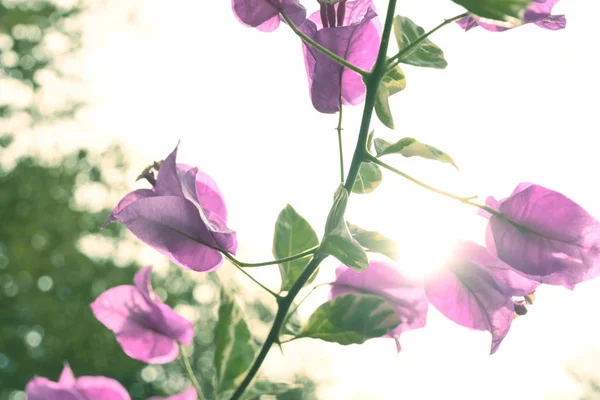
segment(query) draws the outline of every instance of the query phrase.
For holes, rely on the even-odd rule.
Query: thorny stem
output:
[[[369,72],[365,71],[342,58],[326,48],[322,46],[313,40],[301,31],[290,19],[284,11],[280,11],[281,16],[290,27],[294,33],[300,37],[304,42],[314,48],[328,57],[334,61],[347,68],[355,72],[364,77],[368,76]]]
[[[401,50],[395,55],[391,57],[388,61],[388,70],[392,70],[394,68],[400,63],[403,56],[410,53],[412,50],[420,44],[432,34],[444,26],[450,23],[469,15],[468,12],[453,17],[445,20],[440,24],[431,30],[425,33],[418,38],[413,42],[411,42],[408,46]]]
[[[204,400],[203,392],[198,381],[195,376],[189,360],[185,354],[183,346],[179,343],[179,351],[181,359],[184,365],[184,367],[190,380],[196,391],[198,400]]]
[[[366,146],[369,128],[379,84],[387,69],[386,57],[396,4],[397,0],[389,0],[381,43],[377,59],[371,73],[363,75],[366,81],[367,93],[356,148],[345,183],[346,190],[350,193],[357,177],[358,171],[366,153]],[[288,294],[279,301],[277,312],[270,331],[254,362],[247,373],[245,377],[232,396],[230,400],[239,400],[256,375],[265,359],[272,345],[279,342],[279,333],[286,319],[287,314],[296,296],[313,274],[320,264],[327,256],[316,253],[289,290]],[[282,14],[283,17],[297,34],[301,33],[291,22],[288,17]]]
[[[312,255],[318,250],[318,246],[314,247],[297,254],[287,257],[280,259],[269,261],[254,263],[248,263],[240,261],[233,256],[229,253],[221,249],[216,248],[214,249],[219,251],[230,261],[238,267],[242,267],[246,268],[253,267],[259,267],[272,265],[279,264],[287,262],[292,261]]]

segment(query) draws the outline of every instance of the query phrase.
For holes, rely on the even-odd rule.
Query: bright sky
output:
[[[85,22],[85,47],[80,58],[69,66],[83,75],[85,94],[92,105],[80,115],[79,123],[60,132],[62,143],[100,145],[118,137],[127,145],[135,162],[132,177],[151,161],[164,158],[181,138],[180,160],[199,166],[219,183],[230,209],[230,226],[238,231],[240,260],[270,260],[273,225],[279,212],[288,202],[307,218],[320,236],[338,179],[336,116],[316,113],[310,104],[300,43],[288,28],[267,35],[239,24],[232,14],[229,1],[195,2],[179,0],[169,1],[109,0],[107,10],[90,15]],[[564,0],[555,7],[555,13],[567,15],[567,30],[552,33],[530,25],[503,33],[492,33],[479,29],[465,33],[452,24],[431,37],[443,49],[450,66],[442,71],[404,67],[409,87],[391,100],[397,131],[391,131],[375,122],[376,135],[391,141],[408,135],[448,152],[460,167],[459,173],[446,164],[390,157],[392,164],[428,183],[462,195],[505,196],[521,181],[531,181],[562,192],[600,218],[600,192],[596,183],[598,122],[597,25],[600,3],[587,0]],[[273,376],[290,376],[290,371],[303,369],[321,384],[320,399],[434,399],[439,398],[482,399],[577,399],[582,388],[568,376],[569,367],[587,376],[600,370],[591,362],[600,352],[597,310],[600,299],[600,280],[581,284],[574,292],[559,288],[542,288],[528,315],[517,320],[497,353],[489,357],[490,334],[470,331],[454,325],[431,308],[427,327],[402,336],[403,351],[397,356],[392,340],[374,340],[362,346],[343,347],[319,341],[303,340],[286,345],[284,358],[273,351],[266,371]],[[438,196],[388,173],[381,187],[372,195],[352,196],[347,220],[364,227],[377,230],[399,241],[400,268],[429,272],[441,263],[459,237],[481,242],[486,221],[475,215],[475,210]],[[400,0],[396,13],[408,16],[426,29],[463,11],[448,0]],[[348,163],[356,140],[361,107],[344,109],[346,159]],[[273,268],[257,273],[259,278],[276,288],[277,278]],[[318,292],[303,310],[306,316],[326,297]],[[330,281],[336,262],[329,260],[319,280]],[[309,10],[317,10],[317,1],[304,1]],[[130,12],[138,12],[132,25],[127,23]],[[381,13],[385,8],[385,1],[375,1]]]

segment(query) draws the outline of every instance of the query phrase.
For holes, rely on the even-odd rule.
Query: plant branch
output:
[[[423,182],[393,167],[370,154],[365,154],[365,161],[370,161],[424,188],[428,190],[441,195],[484,210],[492,214],[502,218],[506,218],[504,215],[489,207],[472,201],[478,196],[464,197],[458,196],[448,192],[438,189]]]
[[[241,267],[235,264],[234,264],[236,268],[240,271],[255,283],[274,297],[278,300],[281,299],[281,296],[271,290],[260,282],[247,272]]]
[[[395,55],[391,57],[388,61],[388,71],[394,68],[402,61],[402,57],[406,55],[411,52],[414,48],[420,44],[432,34],[444,26],[450,23],[469,15],[468,12],[453,17],[445,20],[440,24],[431,30],[422,35],[413,42],[411,42],[408,46],[401,50]]]
[[[190,380],[196,391],[198,400],[204,400],[203,393],[199,383],[196,378],[193,371],[189,360],[185,354],[183,346],[180,344],[178,344],[181,359],[184,365],[184,367]]]
[[[308,45],[309,45],[328,57],[332,60],[364,77],[368,76],[369,72],[365,71],[349,62],[316,42],[299,29],[287,15],[284,11],[280,11],[280,13],[285,22],[289,25],[293,32],[297,35]]]
[[[219,251],[230,261],[235,265],[239,267],[249,268],[250,267],[259,267],[272,265],[279,264],[287,262],[292,261],[312,255],[318,250],[318,246],[314,247],[297,254],[287,257],[280,259],[269,261],[254,263],[249,263],[243,262],[237,259],[229,253],[221,249],[215,248],[214,249]]]
[[[396,4],[397,0],[389,0],[382,37],[377,59],[371,73],[365,74],[367,93],[357,143],[349,171],[345,183],[345,187],[349,194],[355,182],[359,168],[366,153],[366,146],[369,128],[378,89],[380,82],[386,71],[386,57]],[[316,253],[295,282],[286,296],[279,301],[277,312],[270,331],[258,355],[245,377],[232,396],[230,400],[239,400],[256,375],[265,359],[272,345],[279,342],[279,334],[294,299],[321,263],[328,256]],[[301,33],[285,15],[284,18],[296,33]]]

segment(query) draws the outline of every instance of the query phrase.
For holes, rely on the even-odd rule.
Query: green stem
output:
[[[236,266],[245,268],[252,267],[259,267],[272,265],[279,264],[287,262],[292,261],[312,255],[318,250],[318,246],[314,247],[297,254],[287,257],[280,259],[270,261],[255,263],[248,263],[240,261],[233,256],[229,253],[220,249],[214,248],[219,251],[230,261]]]
[[[180,344],[178,344],[179,348],[180,356],[183,362],[185,369],[190,380],[196,391],[198,400],[204,400],[203,393],[199,383],[196,378],[193,371],[189,360],[185,354],[183,346]]]
[[[337,128],[336,128],[338,136],[339,159],[340,165],[340,175],[341,183],[344,184],[344,177],[345,173],[344,168],[343,149],[342,138],[342,132],[343,128],[342,127],[343,109],[342,100],[340,96],[339,107],[340,105],[338,124]]]
[[[278,300],[281,299],[281,296],[271,290],[260,282],[247,272],[241,267],[235,264],[234,264],[236,268],[240,271],[255,283],[263,289],[273,296]]]
[[[432,34],[444,26],[450,23],[469,15],[469,13],[467,12],[445,20],[440,24],[431,30],[422,35],[413,42],[411,42],[408,46],[401,50],[395,55],[388,60],[388,70],[395,68],[401,61],[402,57],[410,52],[417,46],[420,44]]]
[[[423,182],[393,167],[370,154],[365,155],[365,161],[370,161],[402,177],[428,190],[441,195],[484,210],[494,215],[504,218],[504,215],[489,207],[472,201],[472,200],[478,196],[464,197],[458,196],[448,192],[438,189]]]
[[[360,165],[366,152],[366,146],[369,128],[378,89],[381,79],[386,71],[386,57],[396,4],[397,0],[389,0],[381,43],[377,59],[372,72],[366,75],[367,94],[356,147],[349,171],[345,183],[345,187],[350,193],[356,179]],[[295,282],[286,296],[279,301],[278,308],[273,324],[267,337],[255,360],[245,377],[232,396],[230,400],[239,400],[256,375],[265,359],[272,345],[279,342],[279,333],[286,319],[287,314],[296,296],[321,263],[327,256],[316,253]],[[284,17],[293,30],[294,26],[288,18]]]
[[[290,27],[294,33],[300,37],[304,42],[314,48],[328,57],[334,61],[347,68],[355,72],[364,77],[368,76],[369,72],[365,71],[349,62],[316,42],[309,37],[300,30],[290,19],[284,11],[280,11],[281,16]]]

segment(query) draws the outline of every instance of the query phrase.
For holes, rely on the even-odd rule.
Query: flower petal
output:
[[[300,5],[298,0],[232,0],[232,6],[234,13],[240,22],[246,25],[257,28],[262,31],[267,32],[275,30],[279,25],[280,18],[279,13],[280,10],[284,11],[290,18],[296,26],[300,26],[304,21],[306,14],[304,7]]]
[[[172,330],[166,323],[171,320],[176,320],[172,316],[167,314],[169,318],[165,318],[165,304],[156,305],[146,299],[135,286],[122,285],[109,289],[101,294],[91,305],[92,310],[96,318],[108,328],[114,332],[125,353],[135,359],[151,363],[163,363],[170,362],[178,356],[178,350],[175,339],[172,335]],[[174,314],[172,310],[168,310]]]
[[[490,226],[498,257],[522,273],[544,283],[562,285],[571,288],[578,283],[600,275],[600,223],[576,203],[559,193],[537,185],[530,185],[525,189],[517,192],[501,203],[499,211],[521,227],[516,226],[505,219],[496,216],[490,217]]]
[[[182,197],[168,196],[142,198],[114,215],[114,219],[122,223],[137,237],[181,266],[198,271],[209,271],[218,267],[222,261],[222,256],[218,251],[206,246],[217,247],[224,244],[230,248],[235,244],[235,233],[213,235],[199,215],[197,208],[190,202]]]
[[[509,269],[493,268],[477,264],[477,262],[489,263],[488,257],[478,250],[474,256],[474,260],[466,258],[474,255],[470,251],[479,246],[471,244],[464,249],[457,251],[455,259],[448,263],[447,267],[426,282],[425,289],[430,302],[445,316],[460,325],[472,329],[489,331],[492,335],[491,355],[495,352],[508,332],[514,318],[514,305],[511,295],[527,291],[528,286],[536,286]]]
[[[317,22],[317,13],[313,14],[302,26],[303,32],[324,47],[355,65],[365,70],[370,70],[376,59],[380,38],[379,31],[374,21],[377,16],[370,0],[359,0],[346,3],[347,13],[344,26],[323,29],[321,24]],[[339,101],[341,95],[344,104],[358,104],[364,100],[365,87],[361,76],[356,73],[345,68],[310,46],[303,45],[306,66],[312,102],[317,111],[325,113],[334,113],[339,111]]]
[[[73,386],[75,382],[75,378],[73,373],[68,363],[65,363],[59,379],[58,383],[65,387],[71,387]]]
[[[65,388],[62,384],[54,382],[42,377],[36,377],[28,382],[25,389],[26,395],[28,400],[87,400],[74,392],[69,388]]]
[[[456,21],[459,26],[466,31],[479,26],[489,31],[498,32],[505,31],[529,23],[533,23],[542,28],[550,30],[557,30],[566,28],[566,19],[564,15],[552,15],[551,12],[553,7],[559,0],[534,0],[524,14],[522,23],[512,26],[503,26],[490,20],[482,20],[474,16],[468,16]]]
[[[75,390],[82,395],[82,399],[107,400],[131,400],[130,396],[123,386],[120,383],[113,379],[101,376],[84,376],[77,379],[75,386]]]
[[[177,168],[176,160],[179,143],[172,152],[163,161],[160,167],[154,188],[155,194],[159,196],[178,196],[183,197],[180,181]]]

